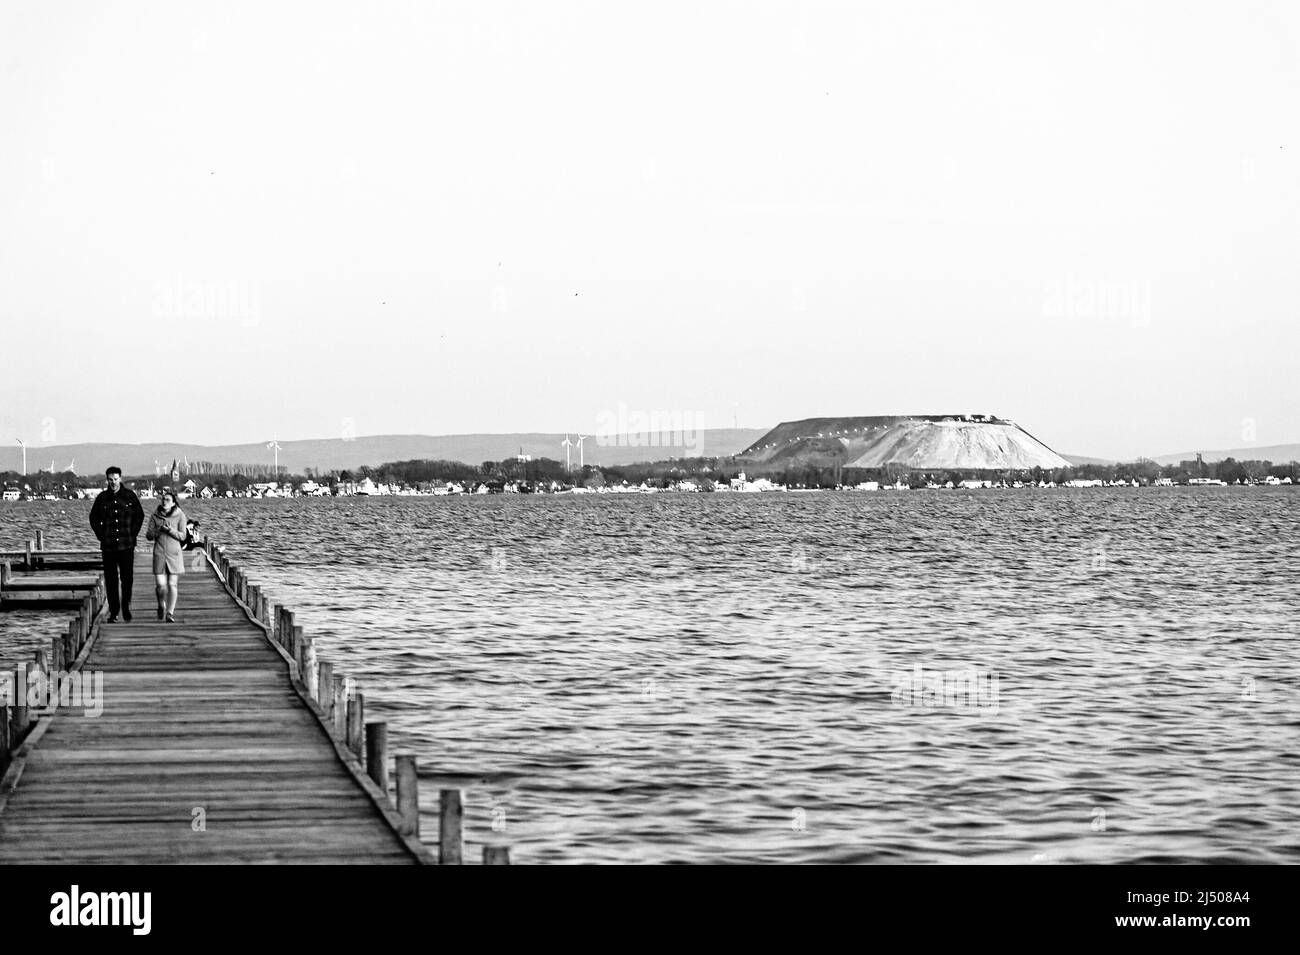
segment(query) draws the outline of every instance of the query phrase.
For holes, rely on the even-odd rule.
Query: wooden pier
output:
[[[28,683],[44,679],[66,689],[102,674],[101,712],[95,715],[84,706],[0,707],[0,863],[270,863],[459,864],[462,860],[461,791],[441,790],[437,852],[420,842],[417,767],[412,755],[388,760],[386,724],[364,721],[364,695],[326,661],[317,661],[314,643],[288,610],[276,605],[213,545],[188,555],[176,624],[156,620],[149,547],[137,548],[132,622],[107,624],[105,592],[98,577],[65,632],[26,666]],[[483,862],[508,865],[506,847],[484,846]],[[42,560],[29,554],[23,567],[37,569]]]

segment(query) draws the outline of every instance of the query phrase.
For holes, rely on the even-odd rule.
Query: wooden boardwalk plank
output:
[[[19,781],[0,814],[0,863],[399,863],[428,861],[414,853],[339,758],[333,742],[291,684],[285,661],[206,566],[183,576],[177,623],[157,622],[152,606],[148,548],[137,549],[135,618],[103,627],[84,666],[88,673],[103,672],[100,716],[62,707],[27,756]],[[196,828],[195,813],[201,808],[204,826]]]

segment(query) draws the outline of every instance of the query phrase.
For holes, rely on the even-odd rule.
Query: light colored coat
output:
[[[184,573],[184,562],[182,544],[186,535],[186,516],[178,506],[169,514],[163,514],[157,508],[151,513],[146,534],[147,539],[154,542],[153,557],[153,571],[155,575]]]

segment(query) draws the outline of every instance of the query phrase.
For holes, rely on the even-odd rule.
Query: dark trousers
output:
[[[102,551],[105,579],[110,616],[117,616],[122,609],[130,610],[133,581],[134,548],[126,550],[112,551]]]

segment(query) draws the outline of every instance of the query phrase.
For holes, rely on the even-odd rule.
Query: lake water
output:
[[[448,781],[465,786],[467,858],[485,841],[510,843],[516,862],[1300,862],[1300,620],[1296,570],[1300,493],[1288,488],[1176,488],[740,495],[314,499],[185,503],[237,562],[316,637],[319,655],[359,681],[370,718],[389,721],[390,751],[417,753],[422,769],[426,840],[436,834],[435,787]],[[85,502],[0,504],[0,545],[15,547],[39,525],[52,546],[92,543]],[[0,653],[8,664],[59,630],[62,616],[0,615]]]

